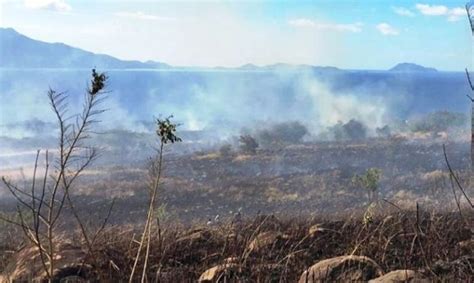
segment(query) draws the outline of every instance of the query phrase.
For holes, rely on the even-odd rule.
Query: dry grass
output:
[[[278,219],[273,216],[260,216],[231,223],[218,223],[207,226],[185,226],[176,224],[163,226],[161,232],[154,231],[148,276],[149,281],[172,282],[195,282],[205,270],[222,263],[232,261],[234,265],[233,279],[237,281],[256,282],[296,282],[304,270],[319,260],[342,255],[364,255],[376,261],[385,272],[398,269],[412,269],[420,271],[433,280],[455,280],[459,282],[467,282],[474,277],[473,265],[474,257],[472,250],[462,248],[461,241],[472,240],[472,234],[474,215],[472,211],[464,213],[463,218],[457,213],[429,213],[418,211],[404,211],[383,215],[375,216],[373,222],[367,225],[362,224],[360,216],[349,217],[344,220],[306,219]],[[138,237],[136,227],[117,226],[109,228],[100,239],[94,251],[98,264],[92,267],[94,276],[102,281],[115,282],[126,280],[129,276],[138,245],[136,241]],[[1,250],[0,257],[4,265],[10,255],[5,252],[12,247]],[[260,237],[260,242],[256,241],[257,235],[267,232]],[[79,244],[77,248],[87,249]]]

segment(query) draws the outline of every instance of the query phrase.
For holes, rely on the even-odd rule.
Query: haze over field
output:
[[[355,119],[368,126],[372,136],[377,128],[435,111],[468,112],[464,95],[468,89],[462,72],[446,72],[407,63],[401,63],[388,70],[345,70],[334,67],[324,67],[305,65],[276,64],[265,66],[245,65],[238,68],[215,68],[173,67],[166,64],[154,62],[123,61],[106,55],[99,55],[62,44],[52,44],[31,39],[10,28],[2,28],[0,33],[2,61],[0,65],[3,105],[0,125],[2,131],[1,144],[4,151],[2,158],[9,159],[14,151],[30,151],[36,147],[51,146],[44,142],[55,133],[54,115],[50,113],[45,93],[50,87],[59,91],[67,91],[70,95],[70,102],[77,107],[87,83],[83,79],[92,66],[106,71],[111,78],[109,83],[111,92],[107,101],[108,110],[101,126],[105,130],[122,130],[141,133],[152,133],[152,119],[161,113],[174,114],[182,125],[181,130],[193,133],[190,140],[197,139],[203,142],[226,140],[242,131],[288,121],[300,121],[311,131],[307,139],[312,139],[329,127]]]
[[[458,0],[315,0],[311,1],[251,0],[142,0],[134,1],[88,0],[0,0],[0,282],[241,282],[471,282],[474,277],[474,118],[474,73],[472,52],[474,33],[474,1]]]
[[[150,132],[150,122],[154,116],[174,114],[182,124],[181,131],[204,131],[203,138],[211,132],[221,140],[237,135],[244,128],[253,128],[255,123],[266,125],[292,120],[304,123],[313,137],[340,121],[346,123],[353,118],[368,125],[373,135],[376,128],[439,110],[468,113],[469,109],[464,99],[467,90],[462,71],[470,59],[469,30],[461,19],[466,15],[461,2],[443,6],[431,0],[420,4],[404,0],[392,6],[382,2],[363,3],[352,1],[290,4],[286,2],[252,2],[194,3],[161,1],[157,6],[150,2],[104,2],[50,0],[44,1],[2,1],[0,26],[1,82],[3,103],[0,125],[3,137],[16,138],[35,137],[51,133],[53,117],[43,96],[48,87],[61,91],[69,91],[72,105],[79,101],[86,82],[82,77],[93,67],[107,72],[111,76],[107,116],[101,126],[108,130],[117,129],[138,132]],[[2,141],[4,148],[10,141]],[[100,20],[101,25],[92,24]],[[65,25],[54,24],[65,21]]]
[[[37,148],[49,149],[51,154],[57,154],[58,123],[46,95],[49,89],[67,93],[70,119],[76,119],[76,111],[81,108],[91,68],[107,74],[105,109],[89,143],[100,148],[101,156],[87,173],[91,189],[79,190],[87,197],[96,194],[95,186],[114,186],[116,190],[103,190],[108,197],[115,195],[142,197],[137,184],[156,141],[154,119],[173,115],[183,142],[174,146],[167,152],[174,161],[170,164],[168,192],[177,189],[184,200],[165,194],[162,198],[168,199],[182,220],[196,215],[204,194],[220,199],[219,189],[230,190],[231,199],[203,214],[207,217],[219,211],[244,205],[250,212],[265,206],[268,212],[282,209],[272,204],[279,195],[290,208],[314,203],[316,197],[307,178],[321,178],[321,196],[327,183],[333,183],[344,191],[350,186],[347,178],[372,166],[386,170],[383,193],[388,197],[395,197],[408,188],[418,192],[431,184],[425,174],[446,170],[440,143],[452,143],[453,168],[462,169],[467,165],[470,106],[466,98],[469,89],[463,68],[470,63],[469,29],[461,20],[466,13],[461,2],[448,6],[430,1],[421,4],[403,1],[392,7],[382,1],[362,3],[358,1],[321,1],[317,3],[255,2],[192,3],[184,2],[105,2],[49,0],[29,1],[2,1],[0,28],[0,170],[15,179],[30,175]],[[343,199],[333,196],[313,208],[327,211],[349,200],[343,192]],[[258,155],[251,157],[242,148],[242,138],[247,135],[255,139]],[[124,173],[126,185],[112,181],[97,185],[105,176]],[[420,158],[415,162],[405,157],[404,150]],[[217,163],[222,171],[216,175],[211,170]],[[312,164],[304,154],[319,157]],[[190,209],[188,201],[195,198],[197,203]],[[101,25],[90,25],[100,19]],[[350,158],[339,153],[346,152]]]

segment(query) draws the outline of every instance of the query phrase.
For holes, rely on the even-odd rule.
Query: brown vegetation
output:
[[[168,225],[160,232],[155,229],[151,234],[152,243],[146,276],[149,281],[172,282],[218,281],[223,282],[225,277],[233,282],[296,282],[308,274],[316,274],[325,280],[348,280],[348,278],[368,280],[394,270],[409,270],[409,275],[436,281],[448,281],[467,282],[472,279],[474,258],[472,250],[464,248],[473,241],[472,225],[474,218],[472,211],[461,216],[455,213],[430,213],[419,211],[400,211],[378,216],[368,225],[363,225],[359,214],[344,221],[336,220],[299,218],[295,219],[278,219],[273,216],[261,216],[242,220],[237,217],[230,222],[200,226]],[[138,247],[136,229],[122,226],[108,227],[93,251],[96,263],[88,262],[79,273],[79,266],[83,257],[79,256],[64,263],[58,259],[58,274],[65,276],[80,275],[95,281],[116,282],[128,279]],[[36,270],[32,262],[28,247],[12,247],[4,249],[0,255],[8,260],[0,267],[4,278],[13,275],[15,279],[41,277],[42,273]],[[88,247],[80,241],[64,244],[59,254],[60,258],[66,259],[72,254],[84,254]],[[402,276],[399,271],[388,276]],[[144,266],[140,265],[136,269],[140,273]],[[31,262],[28,266],[23,265],[24,261]],[[19,249],[16,253],[7,252]]]

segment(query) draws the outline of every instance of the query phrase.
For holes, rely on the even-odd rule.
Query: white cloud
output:
[[[316,25],[317,24],[313,21],[309,19],[301,18],[297,19],[291,20],[287,23],[290,25],[296,27],[315,27]]]
[[[463,8],[457,7],[459,8],[454,8],[450,10],[450,12],[448,16],[448,21],[457,21],[461,19],[462,17],[466,16],[466,10]]]
[[[31,9],[42,9],[58,11],[63,12],[68,12],[72,10],[72,7],[63,0],[25,0],[24,3],[25,7]]]
[[[389,36],[392,35],[399,35],[399,31],[392,26],[387,23],[381,23],[377,25],[376,28],[381,34]]]
[[[436,16],[446,15],[447,14],[449,10],[446,6],[442,5],[436,5],[420,4],[416,4],[416,6],[415,6],[420,12],[421,13],[425,15]]]
[[[416,16],[415,15],[415,13],[408,9],[403,7],[392,7],[393,11],[397,14],[401,16],[412,17]]]
[[[174,18],[168,17],[163,17],[150,14],[143,13],[143,12],[138,11],[136,12],[119,12],[115,13],[116,16],[133,19],[144,20],[165,20],[169,21],[170,20],[174,20]]]
[[[465,9],[460,7],[452,8],[451,9],[446,6],[442,5],[417,4],[415,6],[421,14],[429,16],[446,16],[448,21],[457,21],[461,19],[462,17],[466,15],[466,13]]]
[[[317,22],[309,19],[303,18],[291,20],[287,22],[291,26],[301,28],[312,28],[320,30],[324,30],[342,32],[355,32],[353,33],[361,32],[363,24],[359,22],[350,24],[325,23]]]

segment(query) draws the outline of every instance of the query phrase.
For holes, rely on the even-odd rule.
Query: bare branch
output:
[[[469,22],[471,27],[471,31],[474,36],[474,17],[473,12],[474,8],[474,4],[470,3],[467,3],[466,6],[465,6],[468,17]]]
[[[446,164],[451,175],[455,181],[455,182],[457,186],[460,190],[471,207],[472,208],[474,208],[474,206],[470,199],[467,195],[459,180],[453,170],[449,162],[446,151],[445,145],[443,143],[443,151]]]
[[[468,82],[470,87],[473,92],[474,90],[474,86],[471,80],[471,78],[468,70],[466,67],[465,71]]]

